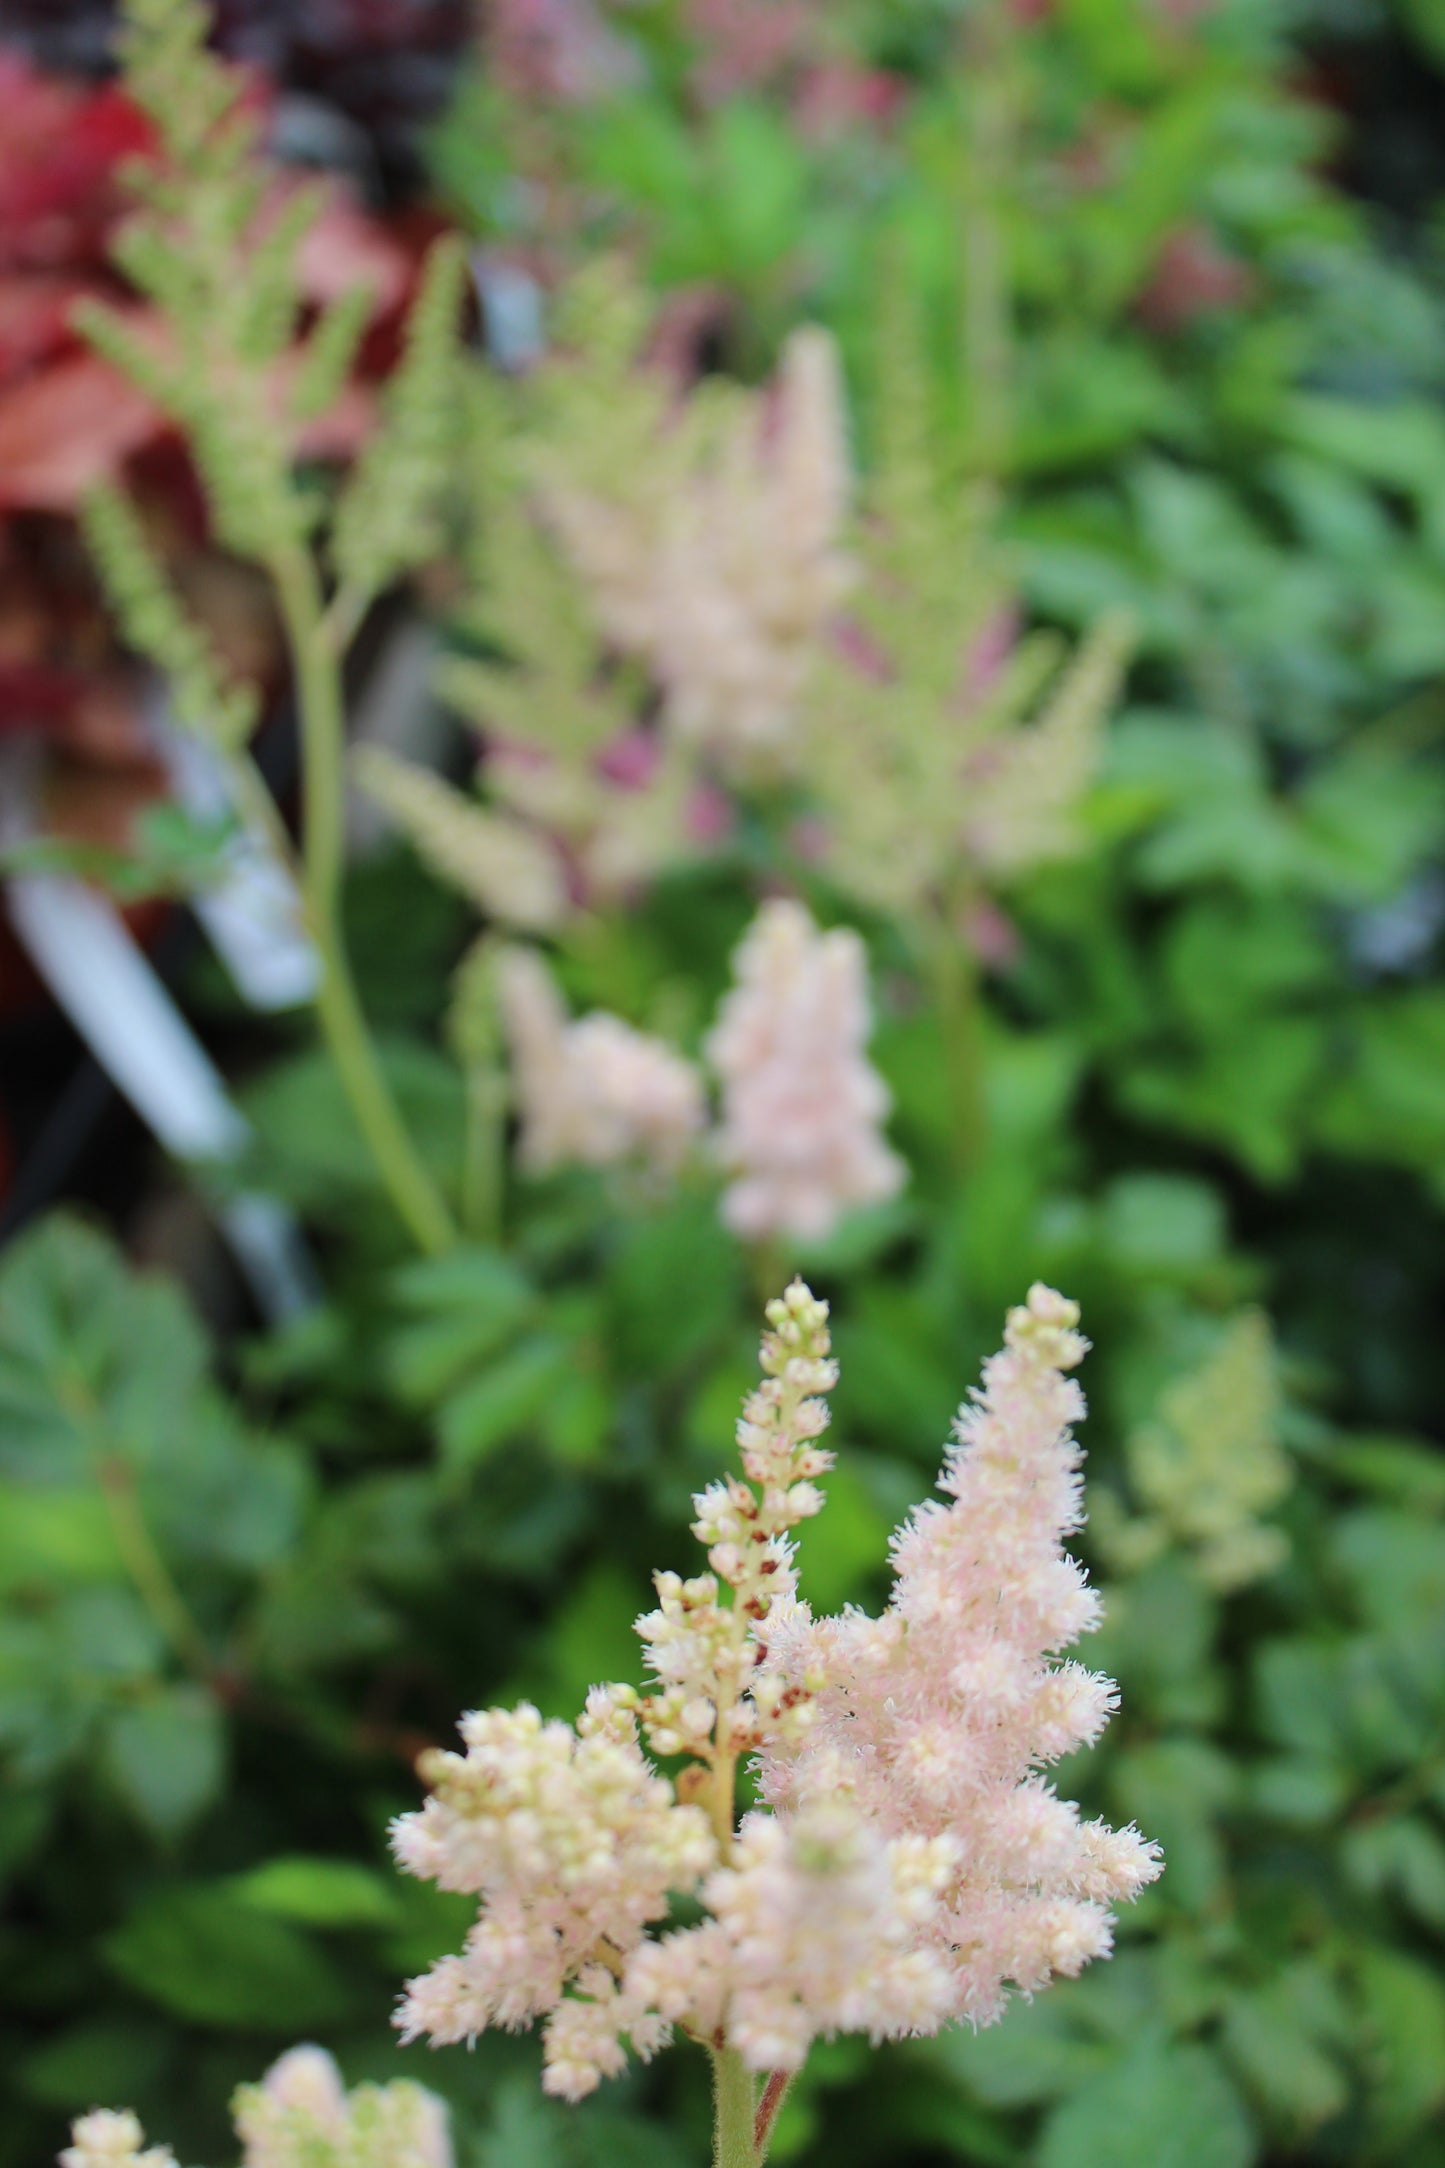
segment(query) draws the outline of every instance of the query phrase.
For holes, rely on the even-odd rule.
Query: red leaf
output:
[[[99,356],[84,353],[71,356],[0,395],[0,507],[61,511],[72,510],[90,487],[113,474],[126,458],[167,426],[148,400]]]
[[[41,663],[0,660],[0,737],[54,729],[67,719],[80,697],[86,682],[78,672]]]
[[[0,275],[0,385],[72,342],[68,315],[75,300],[89,291],[86,282],[58,275]]]
[[[119,162],[152,143],[150,124],[114,85],[94,91],[46,76],[15,56],[0,55],[0,263],[35,268],[66,267],[92,261],[102,252],[105,235],[119,207],[115,178]]]
[[[357,287],[368,287],[373,294],[373,315],[387,314],[401,302],[413,281],[413,266],[407,253],[350,200],[340,193],[332,195],[306,236],[298,256],[298,269],[305,298],[317,305],[325,305]]]

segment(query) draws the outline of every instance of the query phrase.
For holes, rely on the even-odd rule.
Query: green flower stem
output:
[[[969,15],[964,30],[968,93],[962,238],[964,278],[963,319],[964,362],[969,396],[969,467],[978,478],[997,479],[1009,469],[1012,433],[1013,337],[1010,280],[1001,200],[1008,175],[1015,170],[1014,86],[1009,60],[1011,29],[1002,0],[985,0]]]
[[[713,2168],[760,2168],[761,2157],[755,2139],[757,2107],[755,2081],[735,2049],[715,2048],[711,2049],[715,2107]]]
[[[216,1682],[217,1669],[207,1643],[153,1539],[137,1498],[134,1477],[129,1465],[117,1455],[98,1456],[96,1470],[122,1560],[150,1616],[172,1650],[198,1682],[210,1689]]]
[[[944,911],[930,933],[932,975],[941,1028],[950,1105],[952,1156],[956,1172],[966,1176],[979,1162],[986,1144],[987,1120],[984,1087],[984,1059],[980,980],[977,962],[962,929],[962,907]]]
[[[446,1205],[410,1139],[381,1070],[364,1021],[340,927],[339,902],[344,846],[344,706],[337,652],[326,637],[319,583],[311,560],[300,550],[286,553],[272,568],[295,671],[303,764],[303,881],[308,923],[321,962],[318,1019],[352,1109],[396,1211],[421,1249],[434,1254],[452,1246],[457,1235]]]
[[[480,1063],[469,1067],[466,1077],[466,1128],[462,1215],[467,1234],[489,1244],[499,1242],[502,1234],[507,1096],[505,1080],[494,1063]]]
[[[753,1284],[759,1301],[763,1306],[780,1294],[787,1283],[788,1276],[784,1265],[781,1238],[775,1234],[763,1238],[751,1246],[751,1257]]]

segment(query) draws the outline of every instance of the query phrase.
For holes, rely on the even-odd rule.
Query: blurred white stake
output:
[[[491,359],[504,373],[519,373],[540,359],[546,346],[542,288],[529,272],[489,252],[479,251],[473,254],[471,266],[475,288],[481,305],[486,346]]]
[[[228,1098],[221,1078],[111,904],[72,877],[45,874],[16,877],[8,884],[8,910],[17,933],[63,1012],[117,1087],[173,1157],[198,1168],[236,1158],[248,1138],[247,1124]],[[243,1195],[217,1203],[216,1212],[263,1313],[275,1324],[295,1315],[315,1300],[311,1269],[295,1222],[273,1199]]]
[[[320,959],[302,927],[300,898],[294,881],[262,833],[242,825],[226,845],[221,875],[190,898],[191,908],[244,1002],[257,1011],[272,1012],[306,1004],[316,996]],[[197,821],[222,820],[235,814],[222,765],[206,744],[172,723],[162,697],[151,712],[151,729],[178,801]]]

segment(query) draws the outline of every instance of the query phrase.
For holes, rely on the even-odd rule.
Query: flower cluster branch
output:
[[[575,2100],[624,2067],[626,2045],[647,2059],[678,2030],[758,2074],[796,2071],[816,2038],[858,2030],[877,2040],[996,2019],[1012,1991],[1032,1992],[1110,1951],[1111,1911],[1159,1874],[1160,1854],[1135,1831],[1084,1820],[1041,1774],[1058,1757],[1097,1738],[1116,1703],[1113,1683],[1058,1655],[1098,1621],[1098,1600],[1063,1542],[1083,1518],[1075,1424],[1085,1403],[1070,1373],[1085,1353],[1076,1306],[1041,1285],[1008,1318],[1005,1343],[961,1417],[940,1481],[947,1502],[921,1505],[894,1538],[895,1589],[885,1613],[816,1619],[797,1594],[792,1532],[822,1508],[828,1392],[836,1381],[825,1307],[798,1281],[769,1308],[760,1382],[737,1429],[742,1468],[696,1495],[694,1533],[707,1550],[707,1573],[657,1575],[657,1607],[637,1621],[656,1686],[595,1688],[576,1731],[526,1708],[464,1718],[465,1755],[433,1753],[422,1767],[433,1796],[395,1826],[402,1867],[483,1901],[465,1948],[410,1984],[399,2020],[407,2037],[470,2039],[487,2026],[543,2020],[546,2089]],[[736,1767],[753,1755],[766,1804],[736,1820]],[[667,1929],[672,1896],[701,1901],[698,1923]],[[674,1781],[647,1759],[643,1743],[686,1764]]]

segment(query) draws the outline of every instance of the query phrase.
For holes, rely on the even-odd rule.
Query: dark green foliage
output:
[[[986,1149],[958,1174],[942,1031],[895,927],[867,927],[906,1195],[798,1260],[835,1305],[839,1468],[803,1550],[803,1591],[821,1606],[881,1599],[887,1532],[930,1484],[952,1412],[1030,1278],[1078,1295],[1089,1334],[1090,1563],[1109,1594],[1106,1626],[1082,1652],[1121,1680],[1121,1715],[1060,1788],[1164,1841],[1169,1871],[1122,1925],[1119,1954],[984,2031],[873,2052],[852,2039],[819,2050],[786,2109],[775,2158],[859,2168],[963,2158],[1004,2168],[1247,2168],[1258,2161],[1440,2168],[1445,2069],[1445,1467],[1439,1441],[1439,1310],[1445,1290],[1445,1001],[1438,984],[1445,490],[1438,296],[1323,179],[1321,115],[1288,95],[1274,9],[1218,5],[1183,42],[1159,7],[1063,0],[1010,49],[1017,140],[991,181],[1013,322],[1005,532],[1037,612],[1067,631],[1121,604],[1143,645],[1074,859],[1018,883],[981,1023]],[[334,2041],[351,2077],[409,2070],[463,2106],[481,2168],[680,2168],[707,2153],[699,2073],[680,2055],[573,2112],[539,2097],[534,2043],[484,2039],[475,2055],[401,2056],[385,2023],[397,1982],[461,1939],[469,1907],[390,1873],[381,1829],[416,1793],[407,1763],[469,1707],[527,1694],[567,1715],[597,1677],[638,1675],[630,1624],[655,1566],[688,1560],[689,1491],[719,1470],[753,1365],[756,1295],[704,1179],[668,1198],[612,1192],[583,1174],[505,1184],[501,1238],[406,1262],[331,1071],[306,1051],[278,1058],[250,1089],[255,1179],[303,1209],[326,1253],[327,1306],[295,1327],[227,1349],[228,1395],[183,1303],[81,1226],[56,1221],[0,1264],[0,1855],[20,1902],[5,1930],[2,2168],[28,2168],[93,2099],[131,2100],[185,2157],[226,2158],[220,2103],[299,2031]],[[846,11],[847,33],[904,76],[911,100],[894,131],[819,146],[763,96],[702,117],[683,95],[677,10],[642,10],[650,75],[552,134],[586,205],[631,234],[657,285],[705,277],[730,296],[725,359],[752,374],[805,307],[840,329],[866,428],[902,489],[913,457],[951,477],[971,459],[971,387],[957,370],[959,192],[976,185],[948,8],[877,4]],[[1131,1556],[1140,1439],[1257,1307],[1269,1311],[1287,1491],[1260,1511],[1284,1558],[1225,1593],[1176,1530]],[[574,1010],[603,1005],[696,1045],[775,840],[750,826],[734,858],[566,932],[557,964]],[[464,930],[406,863],[361,875],[351,908],[368,1000],[395,1028],[387,1069],[440,1183],[464,1189],[466,1090],[435,1044]],[[355,481],[334,557],[356,598],[431,541],[418,474],[447,451],[434,395],[459,266],[438,256],[385,451]],[[491,135],[448,140],[453,192],[515,216],[510,116],[490,87]],[[1241,270],[1227,297],[1165,321],[1157,280],[1201,232]],[[341,313],[317,328],[296,402],[314,412],[356,332]],[[278,235],[238,339],[260,354],[282,337]],[[569,622],[542,655],[562,692],[611,699]],[[174,124],[226,177],[233,146],[204,98]],[[173,25],[154,67],[196,66],[195,22],[158,0],[135,17]],[[202,662],[140,590],[174,672]],[[923,337],[901,361],[896,317],[878,301],[897,287]],[[221,422],[195,412],[198,449],[221,472]]]

